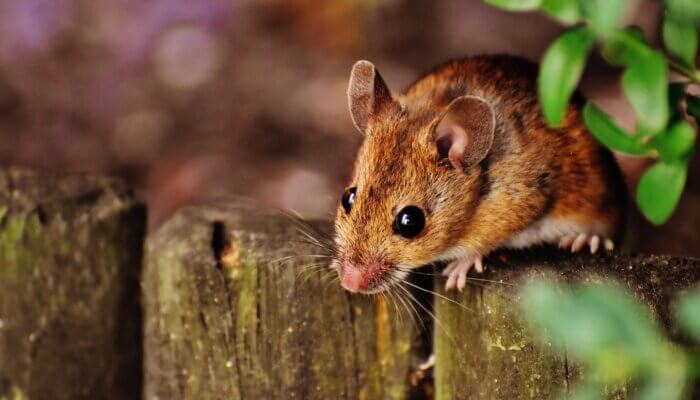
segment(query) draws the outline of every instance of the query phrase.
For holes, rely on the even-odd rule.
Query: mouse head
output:
[[[338,271],[343,287],[350,291],[368,293],[379,292],[404,279],[411,269],[440,260],[454,258],[458,250],[457,243],[475,209],[481,185],[480,163],[487,155],[493,142],[495,123],[493,110],[485,100],[470,95],[449,100],[425,99],[432,95],[394,97],[373,65],[366,61],[359,61],[353,66],[348,91],[349,108],[355,126],[365,137],[356,159],[351,180],[343,194],[335,221],[337,256],[334,265]]]

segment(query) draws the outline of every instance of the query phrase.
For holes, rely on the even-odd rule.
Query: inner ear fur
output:
[[[474,96],[462,96],[451,102],[437,124],[434,133],[434,139],[440,159],[448,159],[455,168],[463,171],[481,162],[486,156],[492,147],[495,129],[495,115],[493,109],[484,99]]]
[[[372,117],[381,111],[383,107],[391,103],[393,99],[389,89],[376,68],[370,61],[360,60],[355,63],[352,69],[347,93],[350,112],[353,122],[356,127],[361,133],[366,134],[369,121]]]

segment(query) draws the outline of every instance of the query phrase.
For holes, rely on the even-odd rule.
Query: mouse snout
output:
[[[351,292],[355,293],[370,290],[381,278],[383,274],[384,266],[382,262],[374,261],[366,265],[359,265],[344,261],[342,265],[340,273],[342,287]]]
[[[359,292],[365,289],[367,285],[366,279],[363,276],[361,269],[356,266],[346,263],[343,267],[341,273],[341,284],[343,288],[351,292]]]

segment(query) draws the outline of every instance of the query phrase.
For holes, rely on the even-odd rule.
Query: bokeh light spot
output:
[[[163,34],[157,41],[154,56],[154,68],[158,79],[166,85],[174,89],[189,89],[202,85],[211,79],[223,60],[223,49],[218,39],[204,28],[197,26],[182,26],[170,30]]]

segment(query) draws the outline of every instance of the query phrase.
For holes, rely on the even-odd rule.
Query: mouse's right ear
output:
[[[474,96],[463,96],[454,100],[448,105],[447,109],[438,122],[435,129],[433,138],[435,142],[440,160],[447,158],[456,169],[463,171],[481,162],[489,152],[493,143],[495,128],[495,115],[493,109],[484,99]]]
[[[372,116],[380,112],[386,105],[390,104],[393,100],[389,89],[374,65],[368,61],[362,60],[356,62],[352,69],[347,93],[350,111],[353,122],[357,128],[361,133],[366,134],[368,123]]]

